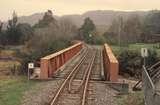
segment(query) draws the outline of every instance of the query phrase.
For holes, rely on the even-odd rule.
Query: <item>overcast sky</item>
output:
[[[7,20],[10,18],[13,11],[14,10],[17,12],[18,16],[27,15],[25,16],[30,15],[37,12],[43,12],[49,9],[53,10],[53,13],[57,15],[72,14],[81,14],[89,10],[123,10],[127,11],[140,10],[147,10],[156,9],[160,9],[160,0],[0,0],[0,20],[5,21],[3,20]]]

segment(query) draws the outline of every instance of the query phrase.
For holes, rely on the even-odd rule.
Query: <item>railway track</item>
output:
[[[92,69],[96,55],[96,50],[95,52],[93,48],[88,47],[84,55],[74,67],[71,72],[68,73],[68,74],[64,80],[55,94],[51,100],[49,104],[50,105],[85,105],[87,101],[86,102],[87,96],[87,92],[90,78],[92,70]],[[80,80],[77,80],[77,78],[80,78]]]
[[[86,52],[88,47],[86,47],[82,49],[83,50],[79,52],[73,59],[71,64],[65,64],[67,65],[62,68],[63,69],[56,70],[58,71],[54,73],[53,77],[56,78],[66,78],[66,75],[71,71],[71,67],[72,68],[79,62],[82,57],[83,59],[83,55],[84,56]],[[78,58],[78,59],[77,60],[77,58]],[[64,70],[64,68],[65,68],[65,69]]]
[[[43,83],[39,86],[37,87],[40,87],[41,92],[37,91],[38,92],[32,91],[27,95],[24,98],[24,102],[23,100],[22,105],[117,105],[115,100],[115,96],[117,92],[104,83],[99,81],[99,80],[103,80],[103,76],[102,74],[103,68],[102,51],[101,47],[97,46],[90,46],[84,45],[83,49],[78,53],[68,62],[60,68],[57,71],[53,76],[54,77],[53,81],[48,81]]]
[[[102,56],[102,49],[101,48],[97,48],[95,45],[94,48],[96,51],[96,55],[95,59],[96,59],[94,63],[93,68],[91,74],[91,80],[100,81],[104,79],[102,78],[104,78],[102,73],[103,71],[103,67],[102,63],[103,65]]]

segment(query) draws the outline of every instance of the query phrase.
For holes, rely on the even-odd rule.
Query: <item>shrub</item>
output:
[[[138,52],[129,50],[125,50],[121,52],[118,58],[120,67],[120,74],[127,73],[131,76],[137,76],[135,75],[139,76],[140,73],[141,75],[141,66],[142,68],[141,64],[142,66],[141,58],[140,54]]]
[[[41,58],[48,55],[60,50],[64,48],[65,48],[70,45],[70,42],[62,40],[58,40],[56,41],[48,43],[42,44],[40,45],[45,47],[36,46],[36,48],[34,47],[35,48],[30,48],[27,52],[23,52],[19,50],[17,50],[16,55],[16,56],[22,60],[20,60],[21,64],[21,72],[22,74],[26,74],[27,72],[27,66],[29,62],[35,62],[35,63],[41,59],[39,58]]]
[[[96,44],[100,45],[105,43],[105,40],[103,36],[101,35],[95,35],[92,40],[94,41],[90,44]]]
[[[149,55],[147,59],[146,60],[146,65],[149,66],[150,66],[156,63],[159,59],[157,56],[158,56],[156,51],[153,49],[149,49],[148,52]]]
[[[118,57],[120,68],[120,74],[122,74],[122,75],[126,73],[130,75],[130,76],[137,77],[137,78],[141,77],[141,71],[143,63],[143,60],[140,54],[141,53],[135,50],[125,50],[121,52]],[[158,60],[157,54],[155,50],[151,49],[150,48],[148,52],[149,54],[148,58],[146,58],[146,66],[150,66],[156,63]]]
[[[118,97],[118,105],[145,105],[144,102],[143,98],[144,98],[143,92],[136,92],[134,93],[130,93],[127,95],[122,96]]]

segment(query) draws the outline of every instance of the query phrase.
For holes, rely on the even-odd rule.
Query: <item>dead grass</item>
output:
[[[3,50],[1,51],[0,52],[0,56],[13,56],[15,52],[16,51],[8,50]]]
[[[3,69],[10,67],[14,65],[18,65],[21,64],[17,61],[5,61],[1,60],[0,63],[0,70]]]
[[[2,61],[1,59],[0,64],[0,79],[6,78],[6,77],[11,75],[11,70],[15,69],[15,73],[18,73],[18,69],[19,71],[18,66],[19,68],[20,64],[18,61]]]
[[[127,94],[129,95],[119,96],[117,100],[118,100],[118,105],[144,105],[144,99],[143,101],[144,95],[143,97],[143,92],[136,92],[132,93]]]

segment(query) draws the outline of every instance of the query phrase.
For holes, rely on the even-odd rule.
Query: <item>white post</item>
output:
[[[146,65],[146,57],[148,57],[148,49],[146,48],[141,48],[141,55],[143,58],[143,62],[144,68]]]
[[[28,80],[30,80],[30,69],[34,69],[34,63],[28,63]]]

